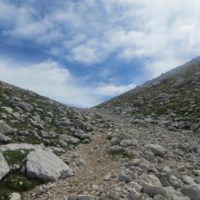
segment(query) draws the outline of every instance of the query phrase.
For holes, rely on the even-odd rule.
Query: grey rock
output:
[[[42,130],[41,132],[41,136],[44,138],[50,139],[56,137],[56,133],[53,131],[51,131],[47,132]]]
[[[80,143],[80,139],[73,137],[69,135],[63,134],[64,135],[60,135],[59,138],[60,140],[70,144],[76,144]]]
[[[8,164],[4,157],[2,153],[0,151],[0,181],[10,170]]]
[[[0,144],[10,143],[9,142],[11,141],[11,138],[7,136],[3,135],[5,134],[0,133]]]
[[[21,195],[18,193],[12,193],[10,197],[10,200],[21,200]]]
[[[61,178],[64,178],[69,177],[74,175],[74,174],[73,170],[58,157],[54,154],[52,152],[41,150],[37,150],[30,152],[27,157],[26,170],[27,168],[27,175],[32,178],[36,177],[39,178],[43,179],[45,181],[55,181]]]
[[[132,181],[134,177],[134,175],[131,171],[127,169],[123,169],[120,174],[119,176],[119,180],[122,181],[127,182],[127,183]]]
[[[13,112],[13,109],[10,107],[2,107],[6,112],[11,113]]]
[[[120,145],[120,141],[121,141],[119,137],[113,137],[111,140],[111,145]]]
[[[192,200],[200,200],[200,185],[196,184],[192,184],[194,185],[187,185],[183,187],[181,191],[182,191],[183,194],[187,196]]]
[[[129,184],[130,187],[135,189],[136,191],[141,192],[142,188],[142,186],[138,183],[134,181],[131,181]]]
[[[107,199],[112,200],[119,200],[123,195],[123,191],[119,188],[115,188],[109,192],[108,197]]]
[[[180,191],[176,190],[172,187],[170,186],[171,187],[166,187],[165,190],[167,194],[168,199],[177,200],[191,200],[189,198],[183,195]]]
[[[18,131],[18,133],[17,134],[21,136],[26,136],[30,135],[30,132],[27,130],[21,130],[23,131]]]
[[[161,195],[155,195],[153,199],[154,200],[168,200],[166,198]]]
[[[164,157],[166,157],[167,153],[167,150],[163,147],[159,145],[155,144],[148,144],[150,145],[146,145],[146,149],[148,149],[153,152],[155,156]]]
[[[120,146],[124,147],[133,146],[137,145],[138,141],[136,140],[123,140],[120,142]]]
[[[130,188],[129,191],[128,198],[127,196],[128,200],[139,200],[141,195],[140,193],[133,188]]]
[[[90,138],[90,136],[82,130],[79,129],[77,130],[76,131],[73,135],[77,137],[82,140]]]
[[[76,119],[76,121],[75,119],[73,123],[76,128],[82,129],[84,129],[82,130],[87,129],[87,125],[82,121],[78,119]]]
[[[182,87],[189,82],[188,81],[187,79],[181,78],[182,79],[178,79],[173,85],[173,87],[177,88],[181,88]]]
[[[186,175],[183,175],[182,179],[185,184],[191,185],[195,184],[194,178],[190,176]]]
[[[20,144],[16,143],[9,143],[11,144],[1,145],[0,147],[0,151],[12,151],[24,149],[25,150],[26,148],[26,150],[41,149],[45,146],[41,145],[35,145],[23,143],[18,143]]]
[[[139,166],[141,163],[141,159],[137,158],[136,158],[131,161],[131,165],[135,166]]]
[[[166,193],[160,182],[160,181],[155,175],[151,174],[149,175],[144,175],[143,177],[142,188],[143,192],[147,194],[151,197],[152,196],[161,194],[160,195],[166,196]]]
[[[59,139],[58,143],[61,147],[66,148],[68,147],[68,143],[64,142],[66,141],[60,140]]]
[[[71,121],[67,118],[65,118],[61,121],[58,121],[57,124],[59,126],[70,126],[71,125]]]
[[[7,123],[2,120],[0,120],[0,131],[3,135],[4,134],[13,132],[13,130]]]
[[[23,102],[19,101],[21,102],[15,101],[12,102],[13,105],[22,109],[25,111],[29,112],[33,111],[34,107],[30,104],[26,102]]]

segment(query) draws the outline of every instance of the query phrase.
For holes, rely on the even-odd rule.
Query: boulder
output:
[[[9,133],[14,131],[13,130],[7,123],[2,120],[0,120],[0,132],[3,134]]]
[[[143,178],[142,187],[142,191],[147,194],[151,197],[153,197],[155,195],[160,195],[158,194],[165,196],[166,196],[166,193],[163,187],[162,186],[160,181],[155,175],[151,174],[149,175],[144,175]]]
[[[186,175],[183,175],[182,179],[185,184],[191,185],[195,184],[194,178],[190,176]]]
[[[172,187],[170,186],[171,187],[166,187],[165,190],[167,194],[168,199],[177,200],[191,200],[189,198],[183,195],[180,191],[176,190]]]
[[[5,134],[0,133],[0,144],[8,143],[12,140],[11,139],[10,137],[3,135]]]
[[[188,185],[184,186],[182,190],[181,190],[183,194],[189,197],[190,197],[191,200],[200,200],[200,185],[196,184],[191,184],[193,185]]]
[[[2,153],[0,151],[0,181],[10,170],[6,160],[5,159]]]
[[[76,131],[73,135],[82,140],[87,139],[91,138],[90,137],[88,134],[83,131],[79,129],[77,130]]]
[[[63,134],[59,136],[59,140],[62,141],[63,141],[70,144],[76,144],[80,143],[80,140],[79,139],[69,135]]]
[[[72,176],[74,174],[73,170],[58,157],[53,153],[48,151],[40,150],[36,150],[31,152],[30,152],[27,157],[27,165],[26,163],[27,174],[29,177],[34,178],[34,177],[39,178],[45,181],[55,181],[61,178],[64,178]]]
[[[11,103],[15,106],[20,108],[25,111],[30,112],[35,108],[30,104],[25,102],[18,101],[20,102],[16,101],[14,101]]]
[[[159,145],[155,144],[150,144],[146,146],[146,150],[149,150],[153,152],[155,156],[164,157],[166,157],[167,151],[165,148]]]
[[[73,123],[76,128],[83,129],[87,129],[87,125],[82,121],[79,119],[75,119]]]

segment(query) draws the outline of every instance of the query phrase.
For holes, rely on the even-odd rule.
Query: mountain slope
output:
[[[90,122],[89,117],[80,109],[66,106],[62,104],[27,90],[21,89],[3,82],[0,82],[0,200],[8,199],[8,195],[12,192],[23,191],[33,188],[37,185],[47,181],[56,179],[63,174],[69,172],[68,166],[59,159],[69,150],[74,148],[81,143],[89,143],[91,139],[90,140],[91,131],[93,131],[93,127]],[[60,169],[55,172],[53,167],[47,166],[50,165]],[[50,151],[60,156],[60,158],[53,154],[45,151]],[[31,154],[32,150],[39,151],[34,154]],[[28,157],[30,160],[28,167],[27,161]],[[32,167],[31,162],[35,162]],[[41,168],[43,164],[43,173]],[[49,155],[49,159],[45,155]],[[37,165],[37,169],[33,167]]]
[[[119,113],[141,119],[147,118],[151,121],[157,123],[161,123],[162,125],[166,125],[171,128],[179,128],[188,129],[199,130],[200,116],[200,56],[199,58],[194,59],[186,64],[168,72],[149,82],[115,98],[96,107],[102,109],[109,110],[112,112]]]

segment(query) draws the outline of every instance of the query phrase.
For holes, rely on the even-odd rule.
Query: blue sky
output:
[[[0,79],[18,86],[29,89],[67,104],[85,107],[90,107],[122,93],[133,88],[138,85],[199,55],[200,49],[200,0],[156,0],[66,0],[11,0],[0,0]]]

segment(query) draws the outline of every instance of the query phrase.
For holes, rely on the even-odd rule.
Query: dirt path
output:
[[[110,155],[107,152],[107,148],[110,144],[106,138],[106,134],[100,132],[92,136],[92,142],[88,144],[83,144],[79,145],[75,151],[71,152],[72,153],[71,157],[78,160],[74,164],[73,168],[77,168],[75,171],[75,176],[65,180],[61,180],[53,184],[53,188],[50,188],[48,192],[41,195],[34,199],[43,200],[45,199],[52,200],[62,200],[66,197],[70,197],[80,195],[78,194],[91,193],[89,194],[95,193],[95,187],[99,191],[109,191],[112,187],[117,181],[117,174],[119,174],[120,167],[120,163]],[[94,196],[102,196],[93,198],[94,199],[103,199],[103,194],[94,194]],[[33,199],[30,194],[24,199]]]

